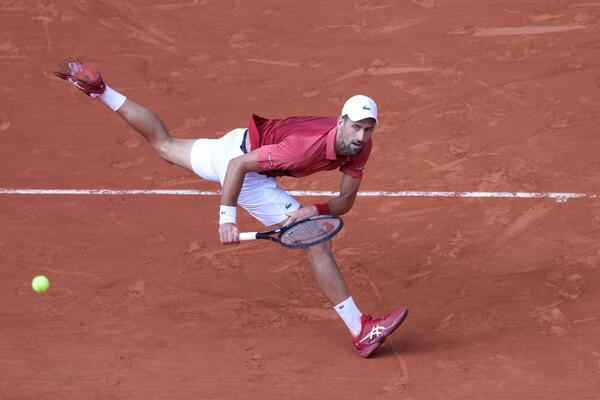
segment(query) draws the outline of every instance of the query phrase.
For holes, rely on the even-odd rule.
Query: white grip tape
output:
[[[255,240],[257,232],[241,232],[239,236],[239,240],[242,241],[251,240]]]
[[[222,224],[229,223],[236,224],[236,218],[237,210],[235,206],[230,206],[222,205],[220,206],[219,219],[219,224],[222,225]]]

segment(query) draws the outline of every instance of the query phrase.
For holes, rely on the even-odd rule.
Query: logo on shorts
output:
[[[285,203],[285,208],[288,209],[292,206],[292,203],[287,203],[286,205]]]

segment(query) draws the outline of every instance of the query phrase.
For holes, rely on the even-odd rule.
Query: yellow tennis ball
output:
[[[35,292],[40,293],[47,291],[50,285],[48,278],[42,275],[38,275],[33,278],[32,283],[32,287]]]

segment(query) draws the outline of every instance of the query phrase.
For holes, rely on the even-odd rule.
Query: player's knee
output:
[[[321,257],[325,256],[327,257],[331,257],[333,256],[333,252],[330,240],[327,241],[322,243],[320,243],[309,248],[309,253],[311,257]]]
[[[171,141],[165,141],[167,140],[155,143],[152,143],[152,145],[155,150],[159,155],[163,159],[168,162],[173,163],[173,146]]]
[[[152,144],[157,153],[166,161],[175,165],[177,165],[187,169],[193,171],[191,164],[191,150],[195,141],[190,139],[181,139],[172,138],[157,142]]]

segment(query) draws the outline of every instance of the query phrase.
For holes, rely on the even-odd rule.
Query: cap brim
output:
[[[352,114],[347,114],[349,118],[353,121],[362,121],[360,120],[371,118],[369,119],[374,119],[376,124],[378,124],[378,119],[370,113],[368,112],[360,112],[350,115]]]

